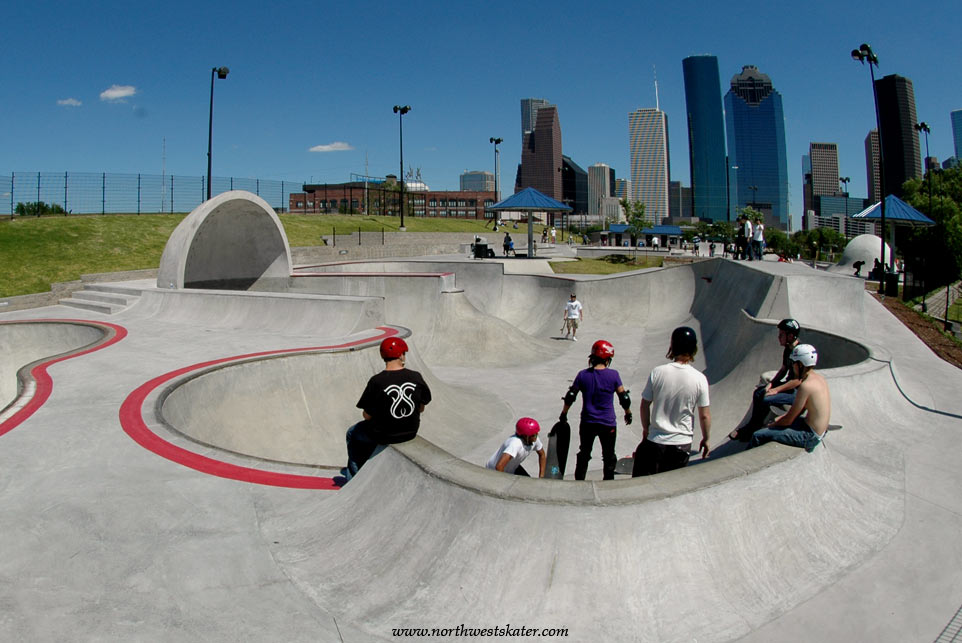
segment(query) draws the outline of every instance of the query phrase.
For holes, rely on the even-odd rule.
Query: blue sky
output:
[[[167,174],[205,175],[210,68],[226,64],[232,73],[215,87],[214,175],[338,183],[354,172],[381,175],[398,171],[398,123],[391,106],[410,103],[413,111],[404,117],[405,164],[421,168],[425,181],[434,189],[457,189],[462,170],[493,170],[492,136],[502,137],[502,192],[509,191],[520,156],[520,98],[540,96],[559,106],[564,152],[583,167],[603,161],[628,178],[627,112],[655,104],[653,69],[657,72],[661,108],[668,113],[672,179],[689,182],[682,58],[703,52],[718,56],[723,93],[744,64],[753,64],[770,77],[784,100],[791,210],[796,218],[801,213],[801,157],[812,140],[838,143],[841,175],[850,176],[853,196],[866,195],[863,139],[875,123],[868,69],[851,60],[850,50],[867,41],[880,57],[880,75],[898,73],[913,80],[919,119],[930,123],[930,154],[943,159],[953,154],[949,112],[962,107],[962,68],[957,57],[962,11],[961,2],[737,2],[612,3],[602,2],[340,2],[174,2],[163,3],[14,3],[5,10],[0,97],[0,173],[39,171],[160,173],[165,139]]]

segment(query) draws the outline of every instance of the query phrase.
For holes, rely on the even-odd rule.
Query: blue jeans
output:
[[[765,395],[765,387],[761,386],[756,388],[753,394],[753,403],[751,415],[748,421],[740,431],[745,430],[753,432],[762,427],[768,416],[771,406],[777,404],[791,406],[795,399],[796,389],[786,392],[773,395]]]
[[[795,419],[789,427],[771,427],[762,429],[755,432],[749,444],[748,449],[773,441],[795,447],[803,448],[810,453],[817,447],[821,440],[808,425],[804,418],[800,416]]]
[[[348,461],[345,477],[349,480],[353,477],[369,458],[373,456],[380,445],[369,432],[370,422],[363,421],[355,424],[348,429],[345,437],[347,445]]]

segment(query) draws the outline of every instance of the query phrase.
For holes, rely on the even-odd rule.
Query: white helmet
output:
[[[809,344],[798,344],[793,350],[790,356],[790,360],[794,362],[799,362],[806,367],[816,366],[818,356],[815,347]]]

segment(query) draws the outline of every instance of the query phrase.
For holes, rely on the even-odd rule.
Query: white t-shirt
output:
[[[761,222],[755,225],[753,235],[753,241],[759,242],[764,240],[763,232],[764,230],[764,226]]]
[[[745,238],[750,240],[752,237],[753,229],[751,221],[745,220],[743,228]]]
[[[694,423],[698,407],[709,407],[709,385],[706,377],[691,365],[677,362],[671,362],[652,369],[641,398],[652,402],[650,409],[651,419],[649,427],[648,440],[659,444],[683,446],[692,442]]]
[[[494,470],[501,459],[503,454],[508,453],[511,457],[511,459],[504,468],[504,472],[513,474],[520,465],[528,456],[533,451],[539,451],[543,449],[543,444],[538,437],[532,445],[528,445],[516,435],[511,435],[501,446],[486,464],[486,468]]]
[[[565,305],[565,317],[568,319],[578,319],[582,310],[582,305],[579,300],[571,301],[569,300]]]

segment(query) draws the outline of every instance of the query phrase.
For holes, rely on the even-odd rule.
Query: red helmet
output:
[[[385,361],[399,358],[409,350],[405,341],[399,337],[390,337],[383,340],[380,345],[380,355]]]
[[[535,419],[528,417],[523,417],[516,422],[516,434],[522,436],[530,436],[537,435],[540,431],[540,425]]]
[[[591,354],[593,356],[605,360],[613,358],[614,354],[614,349],[612,344],[605,340],[598,340],[592,345]]]

